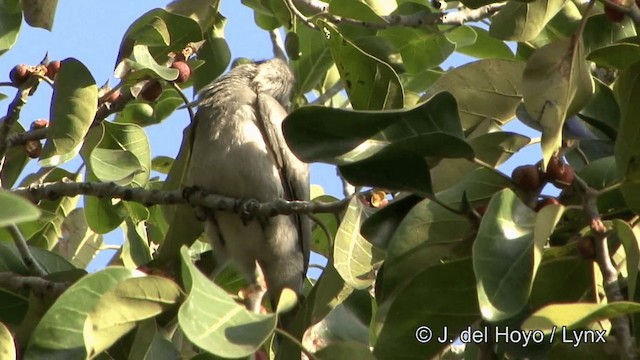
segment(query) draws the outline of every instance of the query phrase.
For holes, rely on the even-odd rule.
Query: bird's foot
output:
[[[238,212],[242,220],[244,225],[246,225],[251,221],[255,219],[258,211],[260,207],[260,203],[256,199],[250,198],[241,199],[237,200],[235,206],[234,210]]]

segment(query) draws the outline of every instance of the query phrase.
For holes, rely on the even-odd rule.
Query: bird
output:
[[[278,199],[308,201],[310,197],[309,166],[297,158],[290,150],[283,135],[281,124],[286,116],[294,81],[293,74],[285,59],[276,58],[240,64],[201,90],[197,98],[192,151],[185,184],[205,191],[246,201],[270,202]],[[230,212],[206,210],[204,214],[205,235],[211,243],[218,264],[232,262],[250,285],[244,290],[246,307],[255,313],[260,311],[263,298],[267,293],[274,308],[284,288],[289,288],[300,296],[309,263],[311,228],[310,218],[298,214],[267,217],[249,217]]]

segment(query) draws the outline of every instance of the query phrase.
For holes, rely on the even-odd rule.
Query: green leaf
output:
[[[134,222],[132,219],[128,218],[121,224],[121,226],[125,235],[124,243],[122,249],[121,256],[124,266],[131,269],[135,269],[147,263],[152,260],[151,250],[146,230],[146,222],[144,221]]]
[[[38,324],[31,336],[25,354],[25,359],[40,359],[44,357],[61,356],[69,358],[84,358],[90,355],[86,352],[83,335],[83,331],[87,317],[93,311],[101,296],[111,288],[134,275],[132,271],[118,267],[109,267],[99,272],[87,275],[78,281],[63,293],[49,309]],[[63,323],[60,319],[64,319]]]
[[[61,235],[61,226],[64,220],[75,207],[78,201],[78,197],[68,197],[64,196],[54,200],[41,200],[38,206],[44,213],[54,214],[50,217],[43,217],[36,222],[38,230],[29,237],[29,244],[35,246],[49,249],[53,248],[58,241]],[[55,182],[64,179],[72,181],[82,181],[82,176],[79,174],[73,174],[60,168],[55,168],[44,177],[44,182]]]
[[[158,18],[163,20],[168,30],[169,36],[171,43],[167,46],[159,46],[149,49],[152,57],[156,60],[162,63],[166,60],[168,53],[172,51],[177,52],[181,51],[188,43],[202,40],[202,31],[198,23],[191,18],[180,15],[174,14],[163,9],[153,9],[138,18],[127,30],[121,42],[118,56],[116,62],[117,66],[120,62],[131,55],[133,48],[138,42],[135,36],[142,29],[157,21]]]
[[[636,104],[636,100],[640,94],[640,62],[620,73],[614,89],[621,113],[621,120],[617,139],[615,143],[615,154],[618,177],[623,181],[621,189],[624,197],[630,209],[637,213],[640,213],[640,202],[637,194],[640,187],[640,123],[636,120],[640,114]]]
[[[4,190],[0,190],[0,204],[4,205],[0,207],[0,227],[5,227],[11,225],[38,219],[41,213],[37,207],[27,200],[20,196],[16,195]]]
[[[436,80],[423,97],[423,99],[428,99],[443,91],[448,91],[455,97],[457,102],[463,129],[468,130],[472,129],[488,118],[503,124],[513,119],[516,108],[521,98],[522,85],[521,80],[525,65],[520,61],[496,59],[488,59],[469,63],[449,71]]]
[[[220,3],[218,0],[210,1],[212,0],[176,0],[168,4],[166,8],[169,12],[191,18],[198,23],[203,33],[208,32],[211,28],[219,15],[218,10]]]
[[[328,9],[331,14],[373,23],[384,24],[385,22],[379,15],[388,15],[396,8],[395,1],[383,1],[375,0],[371,1],[357,0],[343,0],[341,1],[331,2]]]
[[[547,334],[551,333],[555,329],[562,329],[564,326],[568,330],[584,327],[596,321],[618,317],[634,313],[640,312],[640,304],[622,301],[608,304],[582,303],[554,304],[545,307],[537,311],[522,323],[522,330],[539,330]]]
[[[537,213],[528,207],[508,188],[495,195],[491,201],[479,227],[477,236],[473,246],[473,261],[477,282],[478,297],[483,317],[486,321],[498,321],[508,319],[522,310],[528,302],[536,272],[542,256],[542,250],[560,217],[563,209],[561,206],[547,206]]]
[[[294,98],[301,96],[312,90],[319,85],[321,81],[334,63],[330,51],[325,42],[325,38],[319,31],[302,26],[299,26],[296,32],[300,40],[300,58],[292,62],[292,66],[296,81],[294,94]]]
[[[360,234],[360,227],[363,221],[368,217],[367,210],[357,197],[353,197],[339,227],[335,239],[335,243],[333,251],[334,265],[338,272],[349,286],[355,289],[364,289],[371,285],[375,279],[375,268],[384,258],[383,252],[373,246]]]
[[[404,102],[402,85],[395,71],[387,64],[365,53],[340,34],[335,26],[326,22],[319,22],[326,36],[326,42],[336,63],[353,108],[359,110],[397,109],[402,107]]]
[[[40,158],[39,165],[45,167],[57,166],[72,159],[78,152],[93,120],[97,109],[98,91],[95,81],[88,69],[76,59],[69,58],[62,61],[62,66],[55,78],[50,114],[50,124],[46,141]]]
[[[226,25],[226,19],[220,15],[220,17],[217,21],[214,28],[210,31],[206,33],[205,42],[197,54],[198,58],[205,61],[204,65],[195,70],[191,77],[194,79],[194,93],[200,90],[205,86],[212,82],[224,72],[230,63],[231,55],[230,49],[224,37],[224,29]]]
[[[620,70],[625,70],[639,61],[640,61],[640,45],[636,43],[620,42],[603,47],[593,51],[587,56],[587,60],[592,61],[598,65],[603,67],[612,68]]]
[[[129,35],[130,39],[135,40],[137,44],[149,46],[168,46],[170,43],[170,35],[166,23],[159,17],[153,17],[150,22],[136,29]]]
[[[473,148],[477,158],[485,164],[492,166],[496,168],[512,157],[511,156],[530,143],[531,139],[516,133],[501,131],[478,136],[468,140],[468,142]],[[431,173],[434,192],[438,192],[455,185],[472,171],[480,167],[477,163],[464,159],[443,159],[433,168]]]
[[[22,4],[25,20],[29,26],[41,28],[51,31],[52,27],[58,0],[22,0]]]
[[[454,340],[460,331],[470,325],[480,317],[475,289],[475,279],[473,275],[472,262],[470,258],[449,262],[429,268],[419,273],[395,296],[390,304],[376,343],[374,349],[374,353],[377,359],[383,360],[390,359],[409,359],[416,358],[416,353],[421,358],[430,358],[434,357]],[[432,340],[423,344],[416,340],[416,332],[423,330],[426,325],[432,332]],[[445,328],[448,332],[448,341],[441,343],[435,339],[443,337]]]
[[[168,174],[174,162],[174,159],[170,157],[166,156],[157,156],[153,158],[151,162],[151,166],[152,170],[163,174]]]
[[[98,354],[107,349],[136,326],[137,322],[154,317],[175,305],[182,297],[181,288],[171,280],[157,276],[146,276],[144,277],[130,278],[120,282],[106,291],[99,299],[87,316],[85,321],[83,334],[85,346],[88,354]]]
[[[178,76],[178,70],[159,64],[150,53],[149,48],[145,45],[134,45],[132,51],[131,58],[123,61],[116,71],[121,79],[126,75],[127,79],[131,81],[149,76],[156,77],[169,81],[175,80]]]
[[[115,123],[127,123],[136,124],[140,126],[147,126],[159,123],[158,117],[154,116],[154,106],[153,106],[144,100],[133,100],[128,103],[121,112],[116,115]],[[167,98],[171,96],[171,90],[164,90],[154,105],[158,106],[162,102]]]
[[[340,165],[341,174],[354,184],[366,185],[426,192],[430,192],[429,165],[425,157],[431,157],[429,161],[435,162],[441,158],[449,158],[462,157],[471,159],[474,155],[471,147],[464,141],[456,109],[456,103],[450,94],[441,93],[417,107],[408,110],[376,112],[356,111],[309,106],[298,109],[288,116],[283,125],[283,131],[293,152],[305,162],[323,161]]]
[[[162,334],[159,330],[155,320],[149,319],[141,322],[137,329],[129,355],[129,359],[143,359],[172,360],[180,357],[176,348]]]
[[[4,324],[0,323],[0,356],[4,359],[16,359],[16,347],[14,338],[9,330]]]
[[[149,179],[151,164],[150,145],[145,131],[136,124],[120,124],[108,122],[103,122],[104,133],[96,146],[91,152],[88,161],[90,168],[100,182],[114,182],[122,186],[131,185],[135,187],[145,187]]]
[[[594,79],[595,87],[595,93],[589,102],[579,113],[581,118],[611,139],[616,139],[620,121],[620,109],[611,88],[604,84],[599,79]]]
[[[512,2],[508,2],[492,19],[490,29],[490,34],[498,39],[525,42],[533,39],[543,30],[545,26],[565,5],[566,0],[540,0],[528,3]]]
[[[351,360],[353,359],[372,360],[376,359],[369,349],[367,345],[351,341],[349,342],[342,342],[332,343],[315,353],[318,359],[327,360]]]
[[[19,0],[5,0],[0,3],[0,24],[3,24],[0,27],[0,55],[3,54],[14,46],[16,42],[22,21],[22,13]]]
[[[13,146],[8,149],[5,158],[2,170],[0,173],[0,181],[3,188],[10,189],[18,179],[29,161],[30,160],[23,146]],[[21,124],[17,121],[11,129],[12,132],[19,133],[24,133],[25,131]]]
[[[456,47],[455,43],[444,34],[418,28],[392,27],[379,31],[378,36],[391,42],[400,52],[402,56],[403,63],[409,73],[416,73],[433,68],[439,65],[451,55],[455,51]]]
[[[473,43],[464,45],[456,44],[456,52],[469,56],[481,59],[513,59],[514,55],[508,45],[503,41],[497,39],[490,35],[489,31],[479,27],[473,26],[467,26],[475,31],[476,38]]]
[[[593,269],[592,264],[577,256],[554,257],[548,259],[545,253],[536,274],[531,293],[530,300],[530,304],[532,309],[536,310],[550,303],[563,303],[579,301],[585,295],[585,290],[593,286]]]
[[[523,101],[529,114],[540,123],[542,130],[542,138],[541,143],[545,169],[552,156],[556,154],[562,143],[562,129],[565,119],[575,114],[588,103],[594,91],[594,84],[592,80],[588,64],[584,59],[582,41],[574,42],[569,38],[554,42],[539,49],[529,58],[523,76]]]
[[[103,237],[90,229],[87,222],[85,212],[83,208],[76,208],[65,218],[61,226],[62,237],[56,245],[54,251],[62,256],[78,268],[83,269],[91,262],[100,250],[103,243]]]
[[[181,247],[181,251],[183,281],[189,293],[178,313],[178,319],[181,327],[187,337],[193,344],[206,351],[222,357],[236,358],[251,355],[266,341],[273,331],[276,325],[277,317],[273,314],[263,315],[250,312],[243,306],[235,302],[232,297],[204,276],[192,263],[186,247]]]
[[[590,55],[595,50],[609,46],[613,43],[623,39],[635,36],[636,32],[633,25],[633,21],[630,17],[626,17],[619,23],[610,21],[605,14],[595,14],[588,17],[582,37],[585,48],[584,53]]]

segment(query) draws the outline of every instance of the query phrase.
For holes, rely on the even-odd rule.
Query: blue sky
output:
[[[66,0],[59,2],[52,32],[31,28],[23,22],[17,45],[0,57],[0,81],[7,81],[10,69],[17,64],[37,64],[48,51],[50,60],[76,57],[90,69],[99,86],[110,79],[113,86],[118,82],[112,77],[115,61],[122,36],[131,23],[140,16],[155,7],[163,7],[168,3],[163,1],[102,1]],[[227,18],[226,37],[232,52],[232,58],[245,57],[256,59],[273,57],[268,33],[257,28],[254,22],[252,11],[237,1],[222,1],[221,11]],[[161,124],[146,128],[150,141],[153,156],[163,155],[175,157],[181,140],[176,134],[180,134],[189,121],[186,110],[180,110]],[[21,122],[26,128],[35,119],[49,117],[50,87],[40,86],[35,96],[31,98],[21,114]],[[314,164],[312,168],[312,183],[322,185],[328,194],[341,197],[342,193],[333,166]],[[531,146],[500,168],[507,174],[519,163],[531,163],[540,158],[539,146]],[[90,268],[94,270],[102,267],[113,252],[105,250]],[[123,238],[119,229],[106,236],[106,243],[120,244]],[[468,58],[453,55],[445,64],[445,68],[467,62]],[[81,163],[77,160],[65,165],[67,169],[75,171]],[[0,92],[12,98],[15,92],[10,88],[0,88]],[[37,170],[36,161],[31,161],[25,174]],[[522,132],[524,127],[515,123],[508,127],[514,131]],[[9,100],[0,101],[0,111],[4,113]],[[524,135],[539,136],[527,130]]]

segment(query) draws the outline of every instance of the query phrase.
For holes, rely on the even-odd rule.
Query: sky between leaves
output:
[[[23,63],[33,65],[38,64],[48,51],[50,60],[60,60],[74,56],[88,67],[99,86],[109,79],[114,86],[118,82],[112,75],[121,39],[126,30],[133,21],[151,9],[165,6],[169,1],[131,1],[125,0],[105,1],[66,0],[58,2],[53,28],[51,32],[30,27],[23,22],[17,44],[0,58],[0,81],[8,81],[8,73],[13,66]],[[252,10],[244,6],[237,0],[222,0],[221,13],[229,19],[225,31],[225,37],[231,49],[232,58],[245,57],[258,60],[273,57],[269,34],[255,26]],[[190,122],[186,110],[179,110],[160,124],[145,128],[151,145],[152,156],[163,155],[173,157],[177,154],[183,128]],[[22,111],[20,122],[27,128],[34,119],[48,118],[51,89],[43,83]],[[342,191],[333,166],[314,164],[311,169],[311,183],[321,185],[327,194],[342,198]],[[500,167],[502,171],[509,175],[515,166],[525,163],[533,163],[541,158],[540,146],[527,147]],[[100,253],[89,266],[88,271],[95,271],[103,267],[113,254],[114,250],[105,250]],[[511,122],[504,129],[535,137],[540,135],[517,122]],[[444,64],[445,68],[463,64],[473,59],[454,54]],[[105,243],[115,245],[122,245],[122,234],[119,229],[105,236]],[[0,88],[0,92],[10,97],[0,102],[0,112],[4,112],[14,93],[11,88]],[[81,163],[78,159],[62,166],[71,171],[76,171]],[[32,159],[23,175],[38,170],[37,162]],[[311,263],[323,263],[322,259],[312,256]],[[192,97],[191,91],[187,89],[187,96]]]

